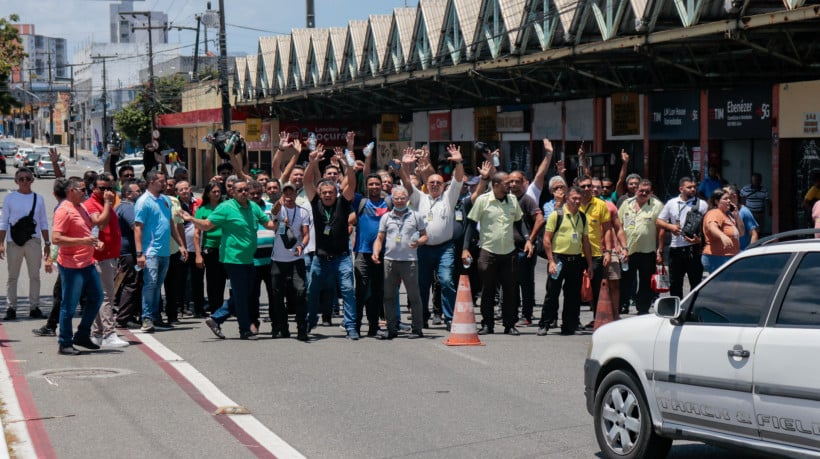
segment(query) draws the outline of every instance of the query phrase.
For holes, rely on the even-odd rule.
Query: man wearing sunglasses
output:
[[[94,259],[102,287],[103,301],[93,325],[91,337],[92,342],[100,347],[113,348],[125,347],[129,344],[118,337],[115,331],[115,319],[113,309],[116,291],[114,280],[118,270],[118,262],[121,246],[121,235],[118,217],[113,208],[116,195],[113,190],[114,179],[110,173],[102,173],[97,176],[91,195],[82,205],[88,213],[92,223],[99,228],[99,239],[103,247],[94,250]]]
[[[7,292],[8,305],[4,320],[16,320],[17,296],[17,282],[23,260],[25,259],[29,278],[30,318],[40,318],[44,316],[39,308],[40,298],[40,281],[39,272],[42,260],[50,251],[50,240],[44,198],[32,192],[33,175],[30,169],[22,167],[15,174],[15,182],[18,186],[18,190],[6,195],[0,215],[0,261],[8,254],[8,269]],[[34,229],[22,246],[12,240],[13,228],[20,220],[28,217],[33,211]]]

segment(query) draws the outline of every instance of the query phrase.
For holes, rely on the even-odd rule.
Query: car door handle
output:
[[[748,350],[744,350],[742,348],[738,349],[732,349],[728,351],[728,356],[731,357],[747,358],[750,357],[750,353]]]

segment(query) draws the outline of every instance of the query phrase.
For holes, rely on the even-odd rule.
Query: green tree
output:
[[[19,21],[19,16],[15,14],[11,14],[8,18],[0,18],[0,113],[5,114],[11,113],[12,108],[21,107],[20,102],[10,94],[10,80],[12,69],[19,66],[25,56],[24,50],[18,39],[18,31],[12,24]]]
[[[113,118],[120,133],[127,139],[140,144],[145,144],[151,141],[151,113],[157,114],[176,113],[182,111],[181,94],[187,81],[183,75],[178,74],[156,79],[154,87],[155,98],[151,98],[147,82],[142,88],[135,98],[127,105],[118,111]]]

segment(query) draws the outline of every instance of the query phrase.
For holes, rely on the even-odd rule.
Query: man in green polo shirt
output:
[[[233,185],[233,199],[220,204],[205,220],[197,219],[184,211],[179,211],[179,216],[187,222],[192,222],[201,231],[208,231],[216,227],[221,227],[223,236],[220,245],[220,261],[225,268],[231,283],[232,294],[227,304],[215,312],[205,323],[218,338],[224,339],[220,325],[233,313],[237,318],[241,339],[252,340],[258,337],[250,331],[249,303],[256,277],[253,261],[257,246],[257,230],[259,225],[275,232],[279,224],[273,220],[254,202],[249,199],[248,183],[243,180],[236,180]]]
[[[650,286],[651,275],[656,271],[656,265],[663,264],[662,251],[658,243],[658,235],[660,228],[655,223],[663,208],[663,203],[653,196],[653,189],[652,182],[643,178],[639,183],[635,196],[625,200],[619,209],[619,217],[623,225],[627,240],[628,258],[629,269],[623,275],[620,301],[621,305],[621,314],[628,313],[629,298],[636,276],[638,280],[637,309],[639,315],[648,313],[653,295]]]
[[[514,225],[519,225],[520,234],[528,234],[522,220],[523,213],[515,196],[509,193],[507,173],[500,172],[491,177],[492,191],[477,198],[468,216],[467,227],[464,240],[469,241],[476,230],[476,224],[480,225],[480,234],[481,248],[477,264],[483,287],[481,301],[482,327],[478,334],[494,334],[494,314],[493,307],[496,288],[500,283],[503,293],[502,315],[505,329],[504,334],[521,335],[515,326],[518,319],[518,300],[515,256],[516,252],[513,233]],[[528,238],[523,249],[529,257],[534,257],[532,241]],[[469,265],[471,259],[470,252],[466,249],[461,252],[464,265]]]
[[[588,217],[580,211],[583,190],[575,185],[568,192],[565,204],[562,209],[551,213],[547,219],[544,236],[544,246],[549,264],[547,286],[547,295],[540,321],[537,335],[542,336],[546,335],[550,324],[557,319],[559,297],[563,285],[564,302],[562,314],[561,335],[573,335],[578,326],[581,299],[580,294],[583,275],[585,268],[589,273],[593,273],[593,262],[589,234]]]

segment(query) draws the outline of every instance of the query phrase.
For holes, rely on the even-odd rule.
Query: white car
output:
[[[820,239],[812,238],[816,230],[796,230],[766,238],[737,255],[692,290],[682,301],[675,297],[661,297],[655,304],[656,314],[620,320],[601,327],[593,335],[588,359],[585,363],[585,392],[587,409],[594,417],[595,435],[605,458],[664,458],[674,439],[687,439],[758,451],[770,456],[799,457],[820,457],[820,258]],[[811,234],[811,239],[782,241],[786,238]]]
[[[116,166],[116,170],[119,171],[119,168],[126,165],[130,165],[134,168],[135,178],[142,178],[143,174],[144,168],[142,157],[132,156],[127,156],[117,161]],[[98,169],[98,173],[105,172],[105,168]]]
[[[25,159],[28,155],[34,153],[34,149],[30,148],[20,147],[17,151],[14,156],[13,164],[16,169],[22,166]]]

